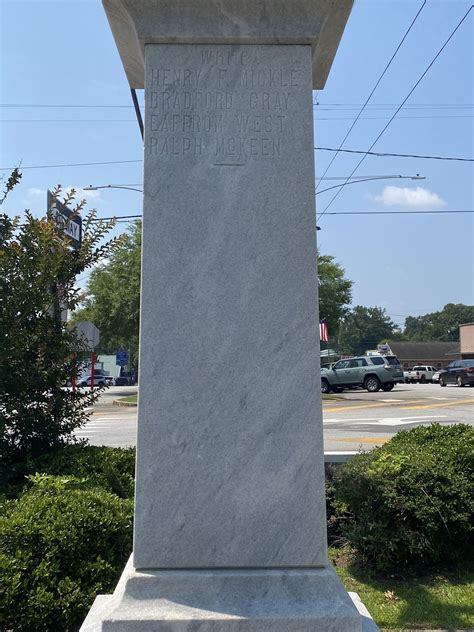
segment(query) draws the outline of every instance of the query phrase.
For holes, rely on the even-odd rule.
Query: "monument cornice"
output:
[[[102,0],[117,47],[131,88],[144,88],[144,47],[148,44],[248,44],[312,45],[312,76],[314,89],[323,89],[330,70],[354,0]]]

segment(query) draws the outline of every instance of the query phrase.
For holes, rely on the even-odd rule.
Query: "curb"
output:
[[[137,403],[128,402],[122,401],[119,399],[115,399],[117,400],[113,400],[112,405],[116,406],[127,407],[137,407]]]

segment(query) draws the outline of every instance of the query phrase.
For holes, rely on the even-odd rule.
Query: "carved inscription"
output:
[[[147,78],[147,153],[158,156],[208,156],[215,165],[241,165],[253,160],[262,160],[283,157],[285,150],[285,134],[292,133],[289,128],[291,111],[295,100],[294,90],[300,85],[299,68],[282,68],[259,62],[248,49],[224,47],[201,49],[195,68],[158,66],[149,70]]]

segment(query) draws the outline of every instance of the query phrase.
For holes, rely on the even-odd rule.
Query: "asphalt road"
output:
[[[337,401],[323,401],[323,416],[325,451],[336,452],[357,451],[362,448],[370,449],[385,442],[400,430],[437,422],[443,424],[466,423],[474,425],[474,388],[447,387],[443,388],[436,384],[397,385],[390,393],[382,392],[370,393],[360,390],[348,391],[339,396]],[[137,407],[120,407],[112,405],[115,399],[136,393],[136,387],[111,387],[94,407],[93,413],[88,424],[76,432],[76,436],[88,438],[91,444],[121,447],[135,445]]]

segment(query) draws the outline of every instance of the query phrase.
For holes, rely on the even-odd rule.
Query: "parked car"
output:
[[[94,386],[109,385],[107,379],[108,381],[109,376],[105,376],[101,373],[94,373]],[[91,375],[83,378],[78,382],[78,386],[84,387],[87,386],[91,386]]]
[[[130,379],[127,377],[116,377],[115,380],[115,386],[128,386],[130,383]]]
[[[444,369],[438,369],[432,376],[432,382],[435,383],[439,383],[441,373],[445,372],[444,371]]]
[[[412,383],[421,383],[432,382],[432,378],[433,374],[437,372],[438,368],[428,365],[417,365],[412,368],[409,373],[409,381]]]
[[[413,368],[403,369],[404,382],[406,383],[410,383],[411,379],[410,374]]]
[[[474,359],[467,359],[465,360],[457,360],[450,363],[441,374],[439,380],[440,386],[444,387],[448,384],[456,384],[460,387],[463,387],[467,385],[472,386],[474,383]]]
[[[403,381],[403,371],[396,356],[378,356],[374,355],[344,359],[334,363],[330,369],[321,368],[321,389],[324,394],[331,391],[340,392],[349,387],[362,387],[371,392],[376,392],[380,390],[389,391],[393,389],[395,384]]]

